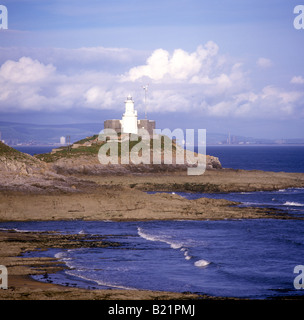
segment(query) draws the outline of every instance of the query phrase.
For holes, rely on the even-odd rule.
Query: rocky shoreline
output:
[[[180,300],[197,299],[197,295],[189,293],[181,293],[141,290],[89,290],[35,281],[31,276],[40,274],[47,278],[49,273],[54,273],[68,268],[56,259],[51,257],[39,258],[26,258],[21,255],[27,251],[44,250],[50,248],[74,248],[88,246],[116,246],[120,244],[112,243],[104,239],[94,239],[94,242],[86,240],[84,235],[56,235],[52,233],[42,232],[17,232],[12,230],[10,231],[0,231],[0,258],[1,264],[6,266],[8,270],[8,290],[0,289],[0,300],[140,300],[161,300],[176,299]],[[200,296],[200,298],[206,298],[206,296]]]
[[[236,203],[220,199],[201,198],[196,200],[188,200],[171,192],[173,191],[196,192],[242,192],[285,189],[291,187],[304,187],[304,174],[278,173],[257,171],[227,170],[207,170],[203,176],[187,176],[186,172],[167,174],[144,174],[122,175],[88,176],[65,176],[58,185],[57,175],[55,180],[48,180],[43,184],[28,185],[24,183],[16,186],[16,184],[4,187],[0,193],[0,221],[56,220],[69,219],[100,220],[135,220],[164,219],[207,219],[272,218],[291,218],[286,213],[264,208],[239,208]],[[146,191],[168,191],[172,193],[165,193],[147,194]]]
[[[102,166],[95,163],[90,164],[86,158],[60,160],[54,163],[47,163],[16,151],[6,146],[0,145],[0,221],[43,221],[80,219],[87,220],[111,220],[116,221],[139,220],[197,219],[201,220],[278,218],[283,219],[295,219],[284,212],[263,208],[238,208],[237,203],[221,199],[202,198],[195,200],[188,200],[173,193],[173,191],[198,192],[243,192],[284,189],[294,187],[304,187],[304,174],[221,169],[218,159],[210,157],[206,172],[199,176],[188,176],[185,166],[169,166],[161,165],[154,167],[149,165],[129,166]],[[214,298],[187,294],[133,290],[86,290],[74,288],[68,288],[48,283],[41,283],[30,278],[32,274],[56,272],[64,267],[54,258],[23,258],[22,253],[33,250],[67,246],[84,246],[83,236],[74,235],[69,238],[52,234],[0,231],[0,264],[7,266],[9,277],[9,290],[0,290],[0,299],[122,299],[212,299]],[[105,239],[96,239],[96,245],[116,245],[107,243]],[[147,194],[147,191],[169,191],[170,193]]]

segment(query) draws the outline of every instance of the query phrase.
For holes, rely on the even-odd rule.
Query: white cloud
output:
[[[254,88],[251,82],[250,74],[246,70],[246,65],[219,53],[219,47],[212,41],[200,46],[192,53],[178,48],[172,52],[162,49],[157,49],[144,57],[142,52],[126,49],[116,49],[110,48],[50,49],[50,54],[46,55],[46,49],[42,49],[31,56],[15,57],[15,60],[7,59],[0,66],[0,112],[9,112],[23,110],[36,110],[61,111],[74,108],[84,108],[100,110],[105,109],[115,109],[123,111],[125,98],[130,92],[135,99],[136,107],[139,113],[144,111],[142,84],[150,83],[148,94],[148,114],[155,112],[160,113],[184,112],[194,116],[211,117],[261,118],[290,117],[303,113],[304,95],[301,90],[291,90],[287,88],[280,88],[274,85],[267,85],[260,89]],[[304,83],[303,77],[298,76],[291,79],[291,83],[300,84]]]
[[[56,69],[52,64],[45,65],[36,60],[32,60],[31,58],[27,57],[23,57],[16,61],[8,60],[1,66],[0,71],[0,78],[6,81],[17,83],[31,83],[41,81],[53,75]]]
[[[39,110],[48,102],[48,98],[42,94],[44,83],[51,82],[54,78],[56,69],[52,64],[45,65],[36,60],[34,60],[28,57],[23,57],[16,61],[8,60],[0,67],[0,110],[6,109],[8,111],[12,111],[14,108],[19,109]]]
[[[301,76],[295,76],[291,79],[291,83],[296,84],[304,84],[304,78]]]
[[[147,61],[147,65],[145,65],[133,68],[129,71],[129,77],[125,80],[129,80],[134,81],[145,76],[146,76],[154,80],[159,80],[163,78],[168,72],[169,66],[169,53],[166,51],[162,49],[158,49],[153,52],[153,53],[148,59]]]
[[[210,58],[218,54],[218,46],[214,43],[210,41],[204,46],[199,46],[195,52],[189,53],[181,49],[175,49],[172,55],[167,51],[163,49],[156,49],[147,60],[146,64],[131,68],[127,74],[122,79],[126,81],[135,81],[144,77],[148,77],[152,80],[157,81],[163,80],[169,78],[170,81],[175,80],[188,80],[200,73],[201,71],[206,74],[210,66]]]
[[[268,68],[273,66],[273,62],[269,59],[261,57],[257,60],[256,64],[260,67],[264,68]]]

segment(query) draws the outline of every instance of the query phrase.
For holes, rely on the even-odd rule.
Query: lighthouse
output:
[[[138,129],[137,112],[134,108],[134,102],[131,95],[128,95],[127,99],[125,101],[125,112],[122,117],[121,124],[122,129],[122,133],[132,133],[136,134],[138,133]]]
[[[134,102],[131,95],[128,95],[125,101],[125,112],[123,113],[122,120],[117,119],[105,120],[104,123],[104,129],[110,129],[114,130],[118,133],[129,134],[129,133],[138,134],[140,129],[144,129],[148,131],[148,132],[151,137],[155,128],[155,120],[148,120],[145,111],[145,119],[139,120],[138,121],[137,112],[134,108]]]

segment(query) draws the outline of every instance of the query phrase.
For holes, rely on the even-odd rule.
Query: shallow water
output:
[[[184,221],[117,222],[101,221],[77,221],[1,223],[0,228],[18,228],[18,230],[54,230],[64,233],[81,233],[105,235],[112,241],[120,242],[122,246],[113,248],[84,248],[68,250],[55,249],[40,253],[28,253],[27,256],[45,256],[54,255],[68,265],[71,269],[54,275],[36,276],[36,280],[56,282],[60,284],[88,288],[144,289],[183,292],[188,291],[217,296],[230,296],[252,298],[265,298],[286,295],[303,295],[303,290],[296,290],[292,282],[296,276],[293,272],[295,266],[303,264],[304,235],[304,220],[262,220]]]
[[[219,193],[201,193],[179,192],[172,192],[191,200],[201,198],[201,197],[217,199],[224,199],[232,201],[241,202],[240,207],[251,207],[272,208],[284,211],[285,212],[296,217],[304,217],[304,188],[290,188],[288,189],[284,189],[272,191],[248,192]],[[151,192],[146,192],[151,194],[156,193],[155,191]]]

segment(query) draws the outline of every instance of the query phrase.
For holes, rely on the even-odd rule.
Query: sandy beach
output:
[[[230,219],[249,218],[253,219],[268,218],[293,219],[285,213],[269,209],[255,208],[242,208],[236,207],[236,203],[225,200],[219,200],[203,198],[195,200],[188,200],[175,194],[174,191],[200,192],[217,192],[275,190],[291,187],[304,187],[304,174],[264,172],[260,171],[228,170],[208,170],[203,176],[188,176],[184,172],[152,174],[135,174],[125,175],[81,176],[73,177],[69,191],[58,190],[44,187],[37,191],[21,189],[4,188],[0,194],[0,221],[59,220],[71,220],[75,219],[92,220],[113,220],[117,221],[163,219]],[[135,290],[89,290],[60,286],[49,283],[43,283],[33,280],[29,275],[53,273],[66,267],[53,258],[22,258],[22,253],[38,249],[83,246],[83,239],[81,235],[75,235],[70,238],[46,233],[24,233],[12,231],[0,231],[0,263],[8,268],[8,290],[0,290],[0,299],[28,299],[32,300],[45,299],[102,299],[119,300],[140,299],[144,300],[157,299],[186,299],[207,298],[188,293],[184,294],[178,293]],[[100,246],[116,244],[108,243],[106,239],[98,239],[93,242]],[[170,191],[171,193],[148,194],[144,191]]]

